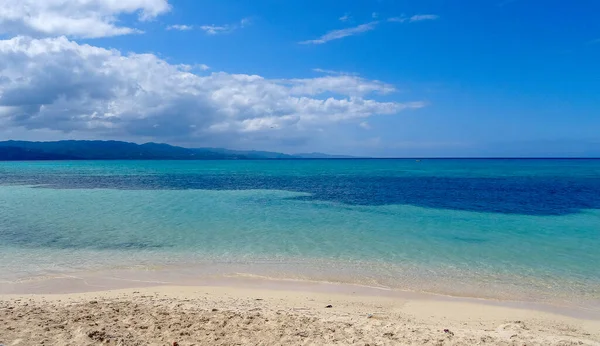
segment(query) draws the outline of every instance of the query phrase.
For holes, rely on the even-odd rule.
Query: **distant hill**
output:
[[[351,156],[336,155],[332,155],[321,153],[311,153],[289,154],[280,153],[276,152],[260,151],[247,151],[233,150],[218,148],[201,148],[195,150],[204,150],[211,151],[219,153],[237,155],[241,155],[249,159],[320,159],[343,158],[355,158]]]
[[[27,160],[66,160],[77,159],[74,157],[64,155],[49,153],[37,150],[19,147],[8,146],[6,147],[0,147],[0,160],[4,161]]]
[[[299,158],[294,155],[284,154],[284,153],[261,151],[248,151],[232,150],[220,148],[200,148],[196,149],[191,149],[201,152],[210,152],[219,153],[225,155],[237,155],[242,156],[247,159],[290,159]]]
[[[15,141],[8,141],[0,142],[0,161],[35,160],[233,160],[256,159],[292,159],[315,158],[343,158],[336,156],[332,156],[317,153],[292,155],[274,152],[256,151],[241,151],[218,148],[185,148],[166,144],[152,143],[139,144],[116,141],[102,141],[66,140],[65,141],[43,142]]]
[[[354,158],[356,157],[344,155],[333,155],[315,152],[312,153],[308,153],[294,154],[293,156],[297,158],[314,159],[347,159]]]

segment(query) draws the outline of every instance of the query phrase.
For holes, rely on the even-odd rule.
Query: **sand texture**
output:
[[[194,345],[520,345],[600,345],[600,325],[598,321],[584,320],[543,312],[469,303],[437,301],[415,301],[384,297],[217,287],[158,287],[138,289],[59,295],[0,296],[0,345],[175,345],[185,346]]]

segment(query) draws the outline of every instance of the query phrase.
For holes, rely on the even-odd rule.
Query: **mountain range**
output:
[[[338,158],[352,158],[348,156],[330,155],[320,153],[300,154],[288,154],[264,151],[244,151],[219,148],[187,148],[158,143],[150,143],[140,144],[118,141],[104,141],[70,140],[46,142],[14,141],[0,141],[0,161],[56,160],[233,160],[256,159],[315,159]]]

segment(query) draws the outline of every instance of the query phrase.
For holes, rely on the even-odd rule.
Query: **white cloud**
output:
[[[330,41],[335,40],[369,31],[374,30],[378,22],[374,21],[369,23],[363,24],[355,27],[337,30],[331,31],[317,39],[304,41],[300,42],[300,44],[323,44]]]
[[[370,124],[366,121],[364,121],[362,122],[358,125],[364,129],[368,130],[372,128],[371,127]]]
[[[331,31],[316,39],[301,41],[300,44],[323,44],[333,40],[341,39],[342,38],[355,35],[373,30],[374,30],[379,23],[379,21],[374,21],[354,27]],[[422,14],[409,17],[404,16],[388,18],[387,22],[416,22],[428,20],[435,20],[439,18],[439,15],[427,14]],[[348,14],[338,19],[342,21],[348,20]],[[372,14],[372,18],[378,18],[378,13],[374,12]]]
[[[252,22],[253,21],[249,18],[243,18],[240,22],[240,27],[242,27],[242,28],[247,26],[251,24]]]
[[[290,91],[293,94],[308,95],[317,95],[329,92],[336,93],[343,95],[359,96],[375,92],[382,94],[390,93],[396,91],[393,86],[376,80],[370,81],[356,76],[342,75],[330,76],[308,79],[293,79],[281,81],[291,86]]]
[[[196,64],[192,65],[186,64],[181,64],[177,65],[174,65],[180,70],[188,72],[194,70],[194,69],[198,69],[202,71],[206,71],[210,69],[210,68],[208,65],[204,64]]]
[[[345,22],[350,20],[351,18],[350,14],[348,13],[345,14],[341,17],[339,19],[340,21]]]
[[[329,70],[327,69],[316,68],[312,69],[314,72],[326,74],[331,75],[344,75],[355,76],[359,75],[357,73],[341,71]]]
[[[193,26],[189,25],[182,25],[176,24],[178,25],[171,25],[167,27],[167,30],[173,30],[184,31],[188,31],[193,29]]]
[[[207,34],[212,35],[213,35],[230,32],[232,31],[231,27],[227,26],[206,25],[202,25],[201,27],[200,25],[200,29],[206,32]]]
[[[439,19],[439,17],[438,15],[430,14],[424,14],[422,15],[415,15],[410,18],[410,22],[415,22],[427,20],[435,20]]]
[[[33,36],[53,36],[64,35],[72,37],[89,38],[123,35],[142,32],[140,30],[130,27],[117,25],[119,17],[126,14],[137,14],[138,20],[143,21],[150,20],[169,11],[170,6],[167,0],[55,0],[2,0],[0,7],[0,32],[11,34],[25,34]]]
[[[240,23],[235,24],[221,25],[203,25],[199,28],[204,31],[210,35],[215,35],[219,34],[230,33],[240,28],[244,28],[251,24],[251,18],[244,18],[238,22]]]
[[[363,122],[374,115],[395,114],[403,110],[424,107],[422,102],[381,102],[368,97],[373,93],[385,94],[394,91],[393,85],[352,76],[330,76],[308,79],[267,79],[257,75],[231,74],[221,72],[203,76],[189,72],[187,65],[172,65],[152,54],[135,54],[123,55],[119,51],[78,44],[64,37],[41,39],[17,37],[0,41],[0,130],[20,129],[83,134],[88,137],[146,139],[195,143],[202,141],[243,141],[247,144],[264,137],[271,141],[295,141],[309,137],[329,126],[342,122]]]
[[[414,15],[410,17],[408,17],[404,15],[397,17],[388,18],[387,21],[390,22],[397,22],[401,23],[408,22],[415,22],[429,20],[434,20],[439,19],[439,15],[428,14],[425,14],[421,15]]]
[[[405,22],[409,20],[410,19],[405,16],[398,16],[400,17],[396,17],[388,18],[387,22],[397,22],[401,23]]]

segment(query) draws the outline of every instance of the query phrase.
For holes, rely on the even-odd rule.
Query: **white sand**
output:
[[[579,319],[553,313],[448,299],[422,299],[329,292],[311,292],[295,290],[204,286],[162,286],[97,292],[51,295],[0,295],[0,345],[173,345],[174,341],[180,346],[198,345],[529,345],[600,345],[600,321]]]

